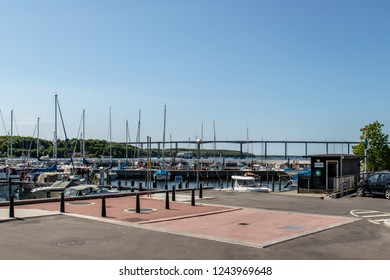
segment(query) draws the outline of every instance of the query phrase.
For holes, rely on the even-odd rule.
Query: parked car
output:
[[[359,182],[357,186],[357,195],[359,196],[363,196],[367,193],[372,194],[384,195],[387,199],[390,199],[390,171],[378,171],[380,172],[375,172],[369,175],[366,179]]]

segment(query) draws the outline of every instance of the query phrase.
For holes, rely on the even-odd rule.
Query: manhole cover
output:
[[[290,226],[280,227],[279,229],[287,231],[292,231],[302,229],[304,228],[304,226],[296,225],[288,225]]]
[[[158,211],[156,210],[158,209],[150,208],[140,208],[140,213],[144,214],[148,214],[154,212]],[[128,212],[136,213],[136,209],[130,208],[132,209],[127,209],[123,211]]]
[[[244,226],[248,226],[250,224],[248,223],[240,223],[237,225]]]
[[[76,201],[67,203],[68,205],[72,205],[85,206],[89,206],[94,204],[95,203],[87,202]]]
[[[67,240],[65,241],[61,241],[57,243],[58,246],[67,247],[75,246],[79,246],[83,245],[87,243],[87,241],[81,240]]]

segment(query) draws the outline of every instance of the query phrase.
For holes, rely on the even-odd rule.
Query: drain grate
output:
[[[290,226],[280,227],[279,229],[287,231],[293,231],[301,229],[305,228],[303,227],[305,226],[295,225],[288,225]]]
[[[83,245],[87,243],[87,241],[83,240],[67,240],[65,241],[61,241],[56,244],[59,246],[64,247],[68,247],[79,246]]]

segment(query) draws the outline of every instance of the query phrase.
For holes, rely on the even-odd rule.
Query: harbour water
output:
[[[172,180],[166,182],[164,181],[156,181],[158,182],[137,179],[133,180],[113,180],[110,185],[114,188],[119,187],[121,193],[125,193],[138,192],[140,185],[143,191],[157,191],[166,189],[171,190],[175,187],[175,189],[179,191],[186,188],[193,189],[191,188],[197,189],[198,185],[196,180],[191,180],[179,182]],[[233,180],[199,180],[199,184],[202,184],[202,187],[205,188],[217,190],[222,190],[232,188],[233,184]],[[260,182],[258,179],[257,183],[263,187],[267,187],[276,192],[288,190],[285,187],[287,182],[284,178],[282,181],[276,181],[272,182],[271,180],[268,181],[264,180]],[[0,185],[0,201],[8,201],[10,192],[8,183],[2,185]],[[27,199],[30,197],[27,195],[23,195],[21,191],[16,187],[12,186],[11,193],[14,195],[16,200],[21,199]]]

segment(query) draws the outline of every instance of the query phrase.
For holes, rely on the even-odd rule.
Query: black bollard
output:
[[[189,181],[187,179],[186,183],[186,187],[188,190],[189,186]]]
[[[133,179],[131,182],[131,187],[134,187],[135,185],[135,183]]]
[[[60,211],[61,213],[65,213],[65,205],[64,192],[61,192],[60,201]]]
[[[157,188],[157,182],[155,180],[153,183],[153,187],[154,189]]]
[[[177,200],[175,198],[176,188],[174,185],[172,188],[172,201],[173,201]]]
[[[136,213],[141,213],[140,204],[140,200],[139,193],[137,193],[136,196]]]
[[[165,209],[169,210],[170,209],[169,200],[169,191],[166,191],[165,207]]]
[[[9,181],[9,198],[11,198],[12,194],[12,180],[10,176]]]
[[[101,212],[101,217],[106,217],[106,203],[105,196],[102,196],[102,205],[101,203],[102,207]]]
[[[139,182],[139,191],[142,191],[142,182]]]
[[[12,195],[10,196],[9,209],[9,218],[13,218],[15,217],[14,212],[14,196]]]
[[[191,206],[195,206],[195,189],[192,189],[191,202]]]
[[[168,190],[168,184],[165,184],[165,190]]]
[[[182,188],[182,183],[180,182],[178,187],[180,191]]]
[[[203,197],[203,183],[200,183],[199,196],[200,199],[204,198]]]

